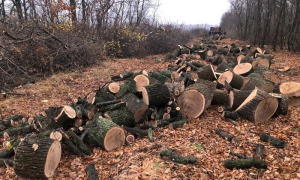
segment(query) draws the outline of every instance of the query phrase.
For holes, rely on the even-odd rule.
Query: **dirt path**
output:
[[[255,169],[246,170],[228,170],[223,167],[223,159],[233,158],[229,153],[230,148],[236,152],[251,156],[256,143],[263,143],[259,139],[260,133],[265,132],[288,141],[286,149],[275,149],[267,144],[266,157],[268,169],[260,174],[260,179],[300,179],[300,132],[294,129],[295,126],[300,127],[300,107],[290,108],[289,115],[271,119],[267,123],[257,126],[247,120],[240,121],[237,126],[225,121],[216,110],[217,106],[212,106],[198,119],[191,119],[189,124],[175,130],[165,127],[155,132],[155,140],[152,144],[147,138],[139,139],[132,145],[127,145],[110,152],[103,151],[99,148],[95,148],[92,155],[84,158],[74,156],[67,152],[63,152],[62,159],[57,171],[52,179],[87,179],[84,169],[90,163],[95,163],[100,179],[224,179],[256,179],[259,172]],[[10,96],[4,100],[0,100],[0,112],[3,117],[19,113],[29,116],[33,116],[52,106],[58,106],[70,104],[72,100],[96,89],[105,82],[109,81],[109,77],[123,71],[136,71],[144,69],[150,71],[157,69],[163,69],[167,68],[167,63],[156,63],[157,57],[152,57],[147,60],[130,59],[126,60],[109,60],[100,65],[92,67],[83,72],[77,72],[65,74],[57,74],[37,83],[16,88],[17,92],[24,93],[28,96]],[[299,80],[300,69],[299,64],[300,60],[298,56],[281,51],[276,53],[275,65],[271,69],[275,69],[284,66],[289,66],[294,68],[290,71],[279,75],[283,80]],[[160,159],[158,151],[165,148],[170,148],[175,150],[183,156],[194,156],[198,158],[198,163],[194,165],[183,165],[174,163],[170,160]],[[220,128],[238,138],[242,142],[238,144],[227,142],[214,133],[215,128]],[[0,179],[20,179],[15,174],[12,167],[0,168]],[[233,42],[228,40],[223,43]]]

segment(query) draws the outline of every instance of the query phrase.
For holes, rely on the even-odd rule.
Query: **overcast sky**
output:
[[[228,0],[175,0],[160,0],[160,6],[158,10],[159,19],[163,22],[168,22],[182,24],[200,24],[219,25],[222,15],[229,9],[230,5]]]

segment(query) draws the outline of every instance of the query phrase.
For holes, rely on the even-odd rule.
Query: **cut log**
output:
[[[274,147],[279,148],[284,148],[287,143],[284,141],[276,138],[267,133],[262,133],[260,137],[261,140],[265,142],[270,142]]]
[[[161,150],[160,153],[160,157],[165,157],[165,156],[172,160],[173,161],[181,164],[185,164],[196,163],[197,161],[198,160],[194,157],[184,157],[177,154],[172,151],[172,150],[167,149],[165,150]]]
[[[128,106],[117,109],[113,111],[109,111],[104,114],[104,117],[112,121],[118,125],[121,126],[134,127],[135,123],[134,115],[128,107],[126,107]]]
[[[267,60],[271,61],[273,58],[274,60],[274,55],[270,54],[264,54],[260,52],[261,53],[257,53],[255,54],[255,58],[269,59]]]
[[[255,148],[255,152],[253,156],[253,160],[263,160],[265,157],[265,146],[261,144],[257,144],[257,146]]]
[[[43,136],[35,135],[31,135],[23,140],[17,148],[16,153],[14,160],[15,161],[14,166],[14,170],[17,175],[21,177],[34,179],[47,178],[53,176],[58,165],[61,157],[61,145],[59,141],[53,140],[47,137]]]
[[[237,63],[240,64],[242,59],[246,58],[245,57],[245,55],[239,55],[237,58]]]
[[[103,112],[112,111],[126,106],[126,103],[122,102],[120,103],[115,104],[104,106],[103,106],[98,110],[101,112]]]
[[[176,97],[178,96],[184,92],[185,88],[184,84],[176,82],[172,83],[165,83],[166,87],[167,86],[170,93],[170,96],[173,97],[175,96]]]
[[[169,127],[173,129],[177,129],[178,127],[182,126],[188,122],[187,119],[183,118],[183,119],[176,121],[170,124]]]
[[[68,130],[66,133],[69,137],[73,143],[73,144],[77,146],[79,150],[87,155],[91,155],[92,153],[92,152],[84,143],[72,130]]]
[[[226,132],[220,129],[215,129],[216,134],[217,134],[222,137],[222,138],[231,142],[233,140],[238,143],[240,141],[236,139],[233,135],[229,134]]]
[[[215,89],[213,95],[212,103],[210,104],[224,106],[228,106],[229,104],[229,97],[227,91],[222,90],[218,89]]]
[[[240,159],[250,159],[250,158],[243,154],[235,153],[233,152],[235,151],[230,150],[230,154],[231,154],[239,158]]]
[[[116,148],[123,146],[125,142],[125,134],[123,128],[120,127],[116,124],[110,120],[101,117],[97,117],[89,124],[84,127],[89,130],[89,132],[85,139],[85,141],[92,145],[99,146],[103,149],[107,151],[110,151]]]
[[[241,117],[251,121],[257,124],[262,123],[269,119],[269,118],[273,116],[276,111],[278,106],[278,102],[276,98],[272,96],[260,89],[256,88],[236,110],[236,111]]]
[[[52,128],[56,128],[65,127],[66,124],[69,124],[68,120],[69,122],[72,119],[76,118],[76,111],[70,106],[63,106],[63,107],[59,114],[55,117],[50,126]]]
[[[277,77],[279,76],[269,71],[263,71],[263,76],[266,81],[269,81],[273,83],[274,84],[281,82],[280,81],[279,77]]]
[[[237,65],[236,65],[233,70],[234,73],[239,75],[246,76],[247,76],[252,72],[253,68],[252,70],[252,65],[249,63],[241,63]]]
[[[126,137],[126,143],[129,144],[133,144],[135,141],[135,139],[134,135],[130,134],[129,133]]]
[[[149,142],[153,142],[154,141],[154,137],[152,128],[149,128],[148,131],[148,136]]]
[[[152,106],[162,106],[168,103],[170,99],[170,93],[167,86],[163,84],[154,84],[152,85],[146,86],[142,88],[142,92],[143,100],[147,105]]]
[[[209,89],[206,85],[198,83],[195,83],[186,88],[186,89],[179,97],[177,101],[178,106],[180,107],[180,111],[183,115],[188,117],[195,118],[199,117],[202,114],[204,110],[210,106],[213,96],[211,92],[215,89]]]
[[[111,83],[108,85],[108,89],[111,93],[116,94],[118,91],[119,93],[120,87],[119,83],[114,82],[112,83]]]
[[[95,166],[94,164],[90,164],[86,167],[85,171],[88,176],[88,180],[99,180],[98,173],[96,169],[95,170]]]
[[[90,103],[93,104],[94,103],[96,99],[95,100],[96,96],[96,92],[93,92],[89,93],[86,97],[86,102]],[[84,102],[85,102],[83,99],[78,99],[79,101],[79,103],[77,102],[79,104],[83,103]]]
[[[277,98],[278,102],[278,107],[276,111],[276,114],[277,116],[282,114],[283,115],[287,115],[288,111],[289,100],[287,96],[287,95],[282,94],[270,93],[268,93],[272,96],[276,98]]]
[[[129,110],[133,113],[135,122],[139,122],[145,113],[148,109],[148,105],[146,104],[136,96],[134,94],[130,93],[126,95],[122,98],[123,103],[124,102],[125,102]]]
[[[274,91],[275,93],[284,94],[288,96],[289,97],[299,97],[300,95],[300,82],[290,81],[286,81],[288,82],[283,82],[277,83],[274,87]]]
[[[2,151],[0,153],[0,158],[10,158],[14,156],[15,154],[14,148],[18,146],[20,143],[21,142],[20,139],[11,139],[3,142],[3,146],[4,150],[3,148]]]
[[[132,128],[124,126],[122,127],[128,132],[132,134],[139,135],[137,136],[143,137],[148,136],[148,131],[145,131],[138,128]]]
[[[97,90],[95,95],[94,96],[95,99],[93,103],[92,103],[89,101],[88,101],[90,104],[95,104],[108,101],[115,100],[115,96],[111,93],[108,90],[107,92],[107,88],[104,88]]]
[[[231,67],[226,64],[228,63],[223,63],[225,62],[222,63],[217,67],[216,72],[221,72],[222,73],[226,71],[228,71],[232,69]]]
[[[24,125],[26,126],[15,127],[9,128],[2,131],[0,131],[0,137],[3,137],[4,135],[5,134],[9,136],[10,137],[18,135],[24,135],[31,132],[35,131],[35,129],[33,125]]]
[[[252,90],[254,90],[256,87],[261,89],[268,93],[273,92],[274,86],[271,82],[268,82],[262,79],[263,78],[252,77],[245,85],[243,88],[243,90],[247,91]]]
[[[219,113],[223,113],[225,111],[233,111],[232,107],[224,106],[220,106],[220,108],[219,106],[217,110]]]
[[[229,71],[224,72],[218,79],[218,82],[221,84],[225,85],[225,81],[231,85],[231,87],[235,88],[236,89],[240,89],[243,85],[244,81],[242,77],[241,76]]]
[[[289,106],[294,107],[300,106],[300,97],[291,97],[290,99],[289,97],[288,104]]]
[[[67,145],[70,151],[75,154],[75,155],[84,157],[86,155],[83,152],[79,150],[79,148],[75,145],[74,144],[70,139],[70,137],[62,130],[60,130],[60,132],[62,135],[62,142],[66,145]]]
[[[212,81],[217,79],[216,75],[215,75],[213,67],[211,65],[207,65],[205,66],[204,66],[197,71],[198,77],[201,79]]]
[[[160,73],[156,72],[153,72],[149,74],[149,77],[151,77],[161,82],[162,83],[171,82],[171,79],[165,76]]]
[[[6,167],[7,165],[10,166],[14,166],[14,160],[10,158],[5,158],[7,159],[1,158],[0,159],[0,167]]]
[[[200,68],[206,65],[199,61],[194,61],[190,63],[196,67]]]
[[[269,61],[265,59],[256,59],[257,63],[256,67],[263,67],[267,69],[269,69],[271,65],[270,61]]]
[[[132,79],[128,79],[128,80],[124,82],[125,83],[121,85],[120,88],[119,92],[115,95],[118,99],[123,97],[125,95],[129,93],[131,93],[135,94],[136,92],[136,81]]]
[[[228,118],[234,120],[236,120],[240,118],[240,117],[237,112],[233,111],[223,111],[222,115],[224,118]]]
[[[224,161],[224,166],[225,168],[233,170],[234,168],[239,169],[250,169],[248,168],[254,167],[258,169],[267,169],[267,163],[263,160],[255,160],[255,162],[252,158],[250,159],[229,159]]]
[[[49,136],[49,138],[54,140],[61,141],[62,139],[62,134],[61,133],[57,131],[55,131],[51,132],[51,134]]]
[[[146,76],[142,74],[141,75],[137,75],[134,79],[134,80],[136,83],[136,91],[138,92],[142,92],[142,90],[144,86],[148,86],[150,83],[150,82],[147,76]]]
[[[178,72],[174,71],[173,73],[172,71],[171,78],[173,80],[177,79],[181,76],[180,75]]]
[[[233,110],[236,110],[247,98],[252,92],[253,91],[243,91],[233,90],[235,91],[230,91],[229,96],[229,107],[232,107]]]

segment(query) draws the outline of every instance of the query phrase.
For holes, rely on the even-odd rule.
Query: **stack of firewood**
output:
[[[240,46],[236,44],[222,46],[203,42],[192,47],[178,46],[173,53],[174,57],[167,70],[152,72],[141,71],[137,72],[125,72],[111,77],[111,81],[97,90],[88,94],[83,98],[79,97],[71,105],[60,107],[51,107],[39,116],[27,118],[21,115],[13,116],[0,123],[0,135],[4,137],[4,149],[0,154],[0,164],[7,164],[14,165],[15,174],[28,178],[46,178],[52,176],[59,163],[61,154],[61,141],[76,155],[83,156],[93,154],[89,147],[100,147],[104,150],[109,151],[122,146],[126,143],[130,144],[134,142],[136,137],[148,137],[150,142],[154,140],[152,132],[157,128],[167,125],[174,129],[186,123],[189,118],[198,118],[208,108],[213,104],[219,106],[218,111],[223,113],[224,118],[235,120],[242,118],[249,120],[257,124],[262,123],[275,115],[287,114],[289,101],[300,94],[300,82],[281,82],[277,75],[269,70],[274,56],[269,53],[258,48],[251,51],[250,46]]]

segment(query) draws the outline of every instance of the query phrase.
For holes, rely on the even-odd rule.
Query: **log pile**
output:
[[[178,47],[173,53],[173,58],[168,69],[154,72],[124,72],[111,77],[111,81],[93,92],[88,93],[85,97],[79,97],[70,105],[59,107],[50,107],[45,112],[35,117],[12,116],[0,123],[0,135],[4,137],[7,148],[0,153],[0,158],[5,158],[9,163],[14,155],[14,168],[17,175],[27,178],[47,178],[52,176],[60,160],[61,148],[61,142],[67,145],[70,152],[79,156],[84,156],[92,154],[91,147],[99,147],[106,151],[110,151],[121,146],[134,143],[135,139],[148,136],[150,142],[155,141],[153,130],[165,126],[175,129],[187,123],[189,118],[197,118],[212,105],[219,106],[218,110],[227,119],[237,120],[243,118],[258,124],[263,123],[275,115],[287,115],[289,102],[300,97],[300,82],[281,82],[275,74],[269,70],[274,57],[270,53],[257,48],[251,51],[249,46],[240,46],[236,44],[221,46],[210,41],[203,40],[200,44],[196,44],[192,47]],[[40,165],[38,172],[30,173],[35,167],[22,158],[26,156],[37,156]],[[228,138],[222,130],[215,130],[219,135]],[[229,166],[233,167],[236,162],[229,161]],[[165,156],[178,157],[170,152],[169,154]],[[34,135],[27,136],[28,132]],[[26,138],[20,141],[21,136]]]

